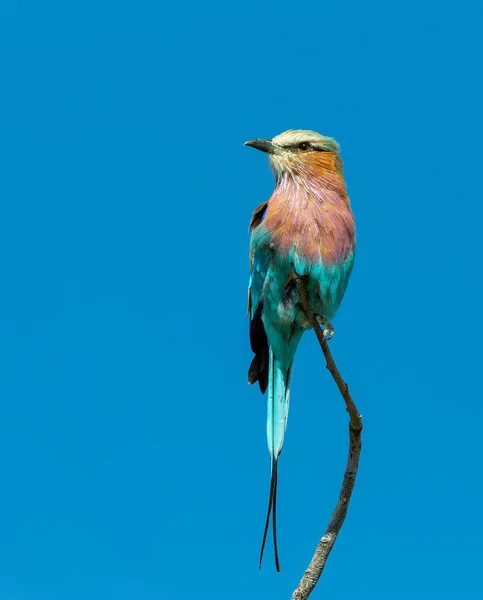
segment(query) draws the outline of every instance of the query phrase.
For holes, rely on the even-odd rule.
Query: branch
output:
[[[339,498],[327,528],[317,547],[310,563],[292,596],[292,600],[306,600],[319,580],[329,555],[333,548],[346,516],[355,481],[359,463],[361,448],[362,419],[352,398],[347,385],[342,378],[334,361],[325,336],[309,303],[306,286],[306,278],[300,276],[297,280],[302,307],[308,318],[314,330],[326,360],[326,367],[331,374],[343,398],[350,418],[349,429],[349,454]]]

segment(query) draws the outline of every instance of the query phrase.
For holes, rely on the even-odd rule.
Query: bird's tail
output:
[[[277,542],[276,523],[276,507],[278,458],[282,449],[287,422],[290,396],[290,389],[292,366],[286,367],[282,366],[280,362],[274,358],[271,347],[269,353],[268,394],[267,421],[267,438],[271,464],[271,476],[268,508],[260,555],[260,568],[262,563],[263,556],[271,515],[274,545],[275,563],[277,571],[280,571]]]

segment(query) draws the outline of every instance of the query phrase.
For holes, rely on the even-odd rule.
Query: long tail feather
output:
[[[273,496],[272,513],[273,520],[272,523],[273,538],[274,544],[274,552],[275,564],[277,572],[280,572],[280,567],[278,551],[277,536],[276,510],[277,489],[278,467],[278,461],[276,461],[274,465],[274,472],[275,480]]]
[[[275,563],[277,571],[280,571],[277,540],[276,515],[276,505],[278,474],[278,458],[282,449],[288,414],[290,395],[291,367],[285,368],[275,359],[271,347],[269,353],[269,376],[267,418],[267,438],[271,463],[271,475],[269,500],[266,520],[260,555],[260,567],[261,567],[271,515],[274,546]]]
[[[269,502],[268,507],[260,555],[259,569],[261,568],[266,541],[269,527],[271,513],[273,517],[273,527],[274,547],[276,570],[280,572],[276,531],[276,500],[277,488],[278,466],[278,460],[275,460],[272,465],[272,470],[270,484]]]

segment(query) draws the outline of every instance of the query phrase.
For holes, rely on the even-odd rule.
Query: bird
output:
[[[328,340],[335,332],[329,320],[335,315],[345,293],[353,267],[356,247],[355,222],[347,192],[339,146],[334,139],[309,130],[288,130],[270,139],[252,139],[244,144],[266,153],[275,177],[275,186],[272,196],[254,209],[250,222],[248,313],[250,324],[250,342],[254,357],[247,372],[250,386],[257,382],[263,395],[268,389],[267,408],[267,438],[271,467],[269,500],[259,560],[261,569],[271,514],[276,571],[280,571],[277,537],[276,507],[279,457],[282,449],[287,423],[294,356],[303,334],[311,326],[302,308],[298,286],[299,277],[304,279],[309,303],[319,322],[325,326],[324,333]]]

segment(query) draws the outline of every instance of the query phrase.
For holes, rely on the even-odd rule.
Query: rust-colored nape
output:
[[[318,173],[331,172],[341,172],[343,167],[341,158],[336,152],[327,152],[315,151],[304,156],[306,162],[309,168],[314,168]]]

